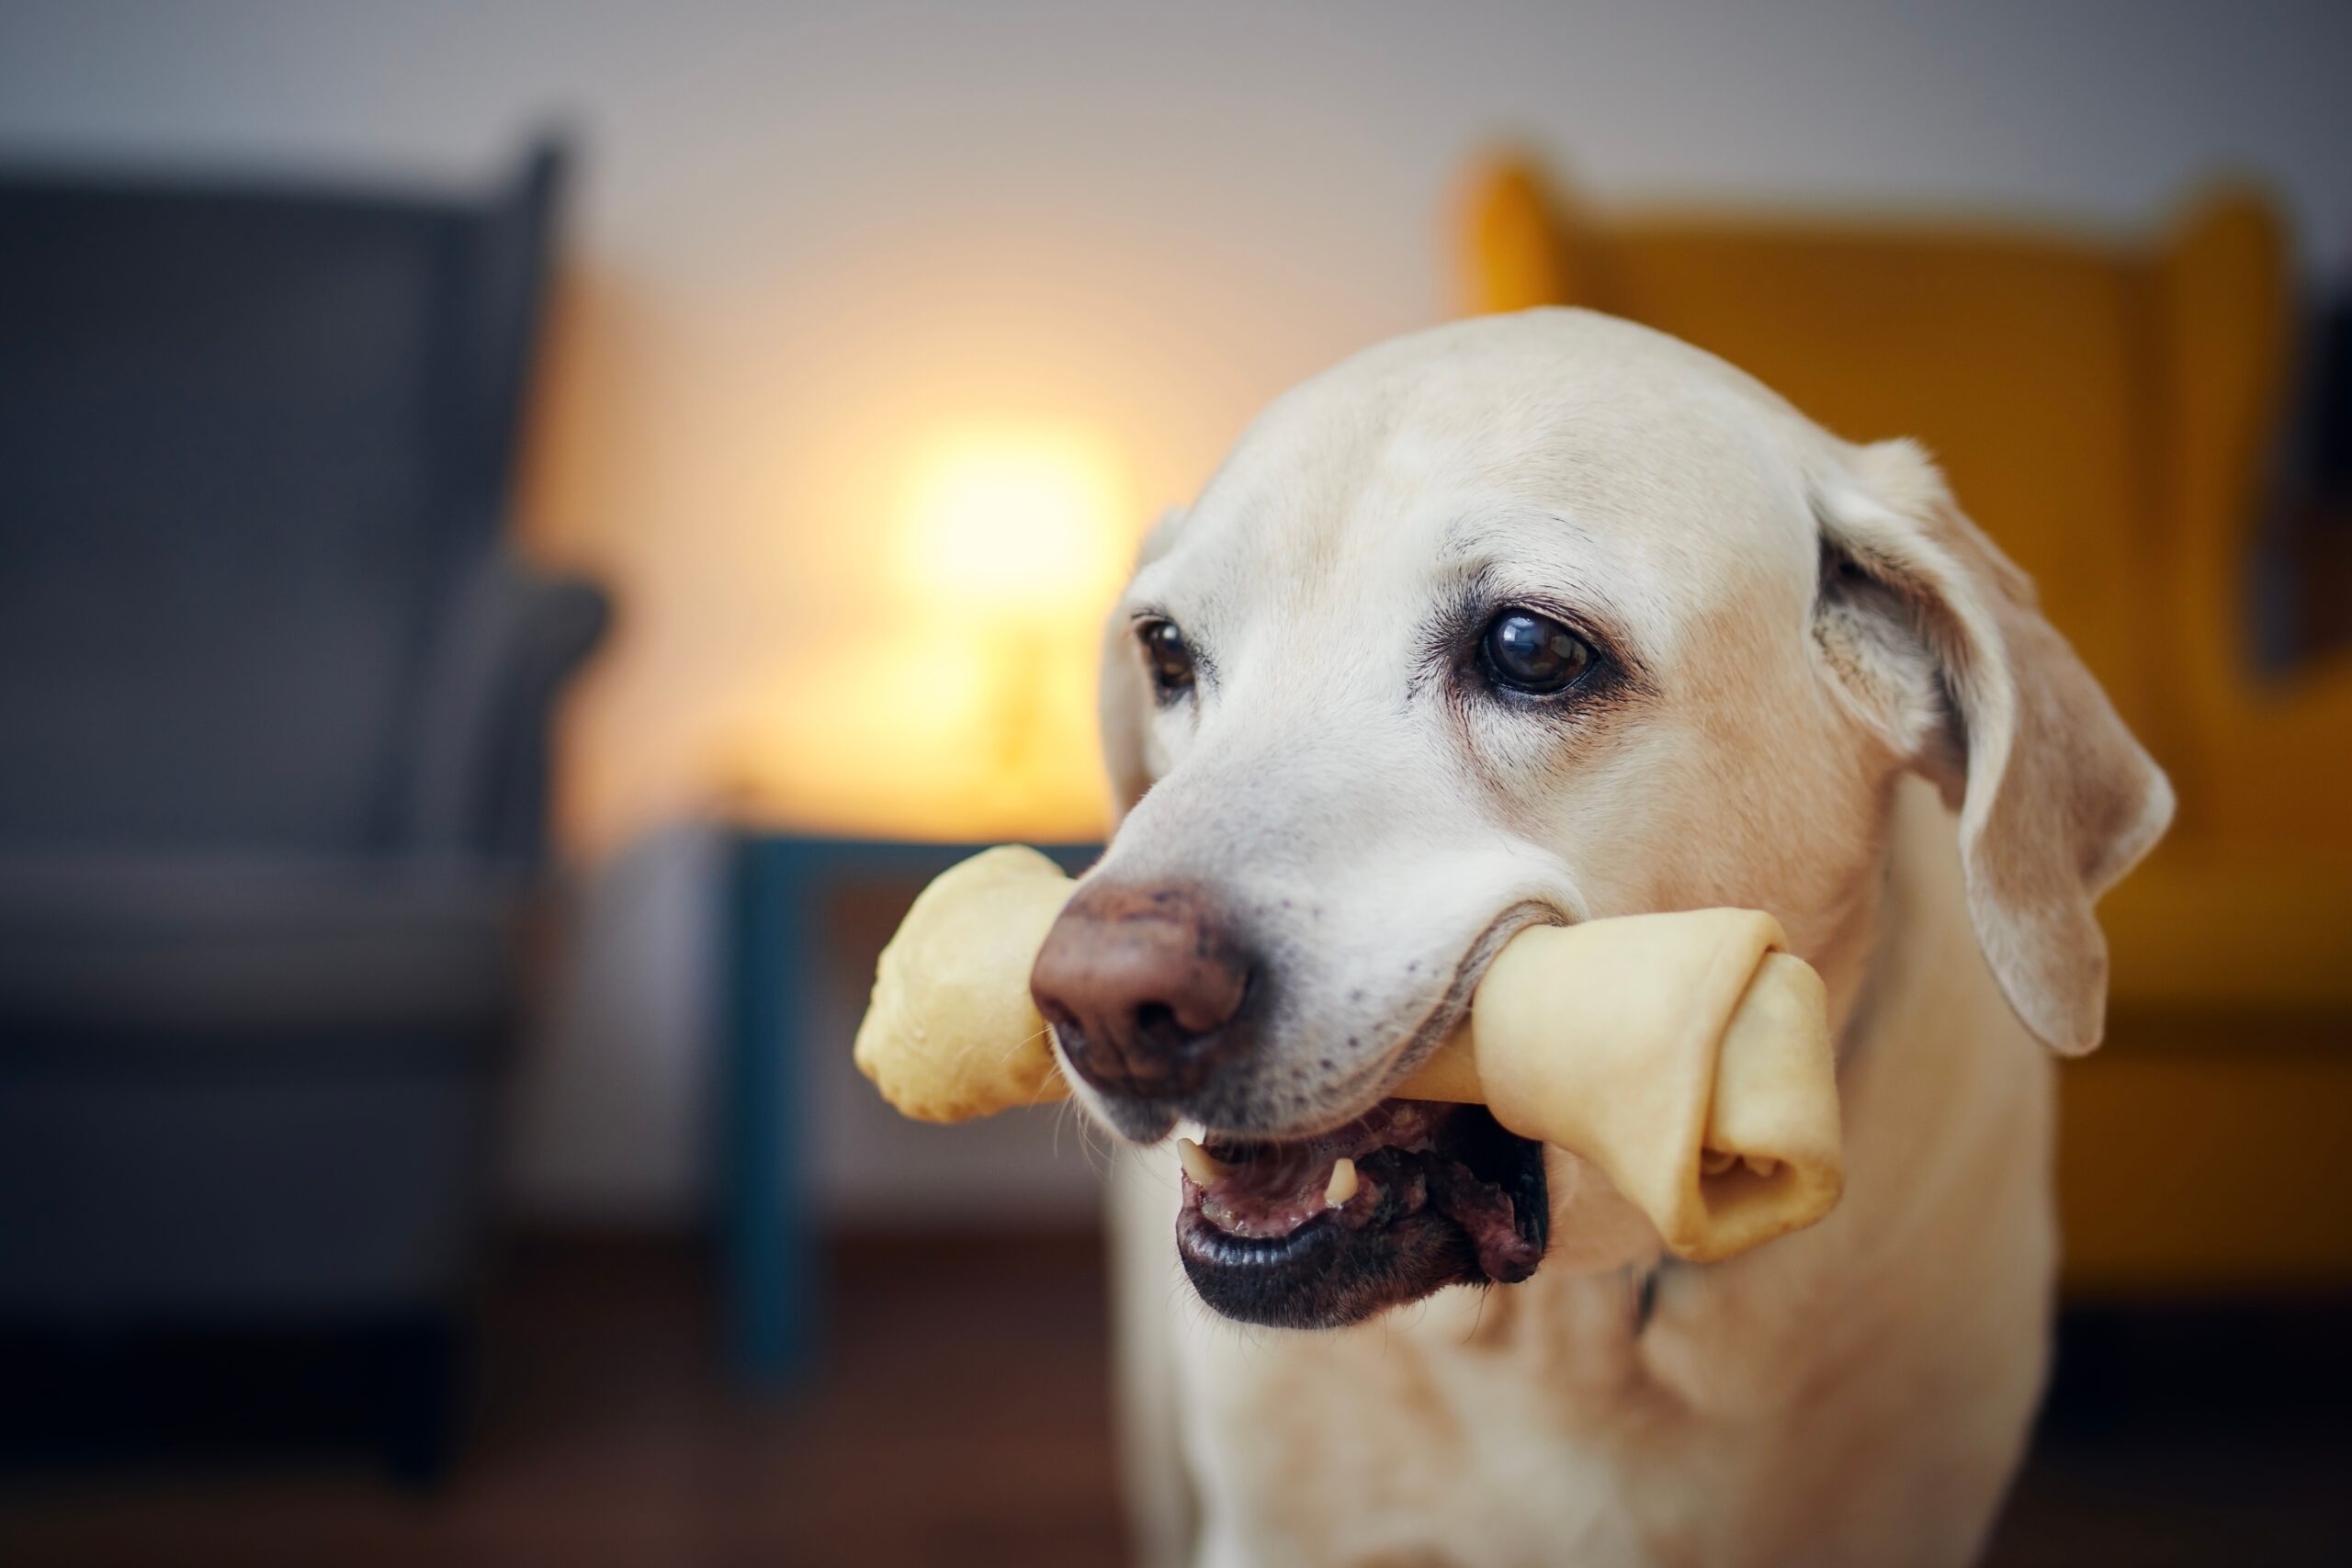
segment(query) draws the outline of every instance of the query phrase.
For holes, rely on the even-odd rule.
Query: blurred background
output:
[[[846,1062],[874,953],[915,888],[967,842],[1027,838],[1081,861],[1104,825],[1091,719],[1092,638],[1141,532],[1196,490],[1265,400],[1359,346],[1466,311],[1577,301],[1649,321],[1734,358],[1847,436],[1922,436],[2180,784],[2179,830],[2103,908],[2117,952],[2109,1046],[2064,1072],[2067,1303],[2053,1403],[1994,1556],[2003,1563],[2352,1561],[2344,1312],[2352,1290],[2352,8],[2324,3],[1303,6],[0,3],[0,1562],[1118,1562],[1097,1220],[1099,1150],[1050,1113],[942,1133],[891,1118]]]

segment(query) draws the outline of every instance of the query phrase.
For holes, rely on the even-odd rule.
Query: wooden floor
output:
[[[502,1269],[487,1312],[474,1438],[452,1483],[429,1496],[401,1494],[358,1453],[198,1454],[129,1469],[13,1472],[0,1478],[0,1562],[17,1568],[75,1564],[220,1564],[344,1568],[422,1564],[861,1565],[1114,1563],[1122,1553],[1110,1456],[1100,1260],[1085,1239],[846,1247],[833,1271],[826,1371],[800,1396],[763,1403],[733,1396],[718,1373],[711,1292],[701,1258],[683,1244],[574,1240],[521,1247]],[[2352,1448],[2341,1314],[2304,1307],[2290,1312],[2090,1314],[2072,1319],[2056,1405],[1994,1550],[2004,1566],[2352,1563]]]
[[[828,1565],[1108,1563],[1122,1554],[1108,1451],[1102,1285],[1095,1249],[1078,1239],[936,1248],[851,1247],[835,1264],[827,1323],[829,1366],[804,1393],[764,1402],[735,1396],[718,1374],[713,1292],[703,1259],[684,1245],[573,1241],[525,1247],[505,1267],[489,1306],[473,1439],[451,1483],[435,1495],[402,1495],[358,1452],[91,1476],[20,1475],[0,1486],[0,1565],[219,1563],[241,1568],[460,1568],[496,1564]]]

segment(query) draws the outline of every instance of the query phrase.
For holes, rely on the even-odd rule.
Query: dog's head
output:
[[[2102,1030],[2106,956],[2091,903],[2159,834],[2171,808],[2167,786],[2001,554],[1952,508],[1930,463],[1911,445],[1846,446],[1736,369],[1653,331],[1582,311],[1541,311],[1451,325],[1375,348],[1291,392],[1258,421],[1193,507],[1156,532],[1107,634],[1102,717],[1124,823],[1047,940],[1034,986],[1083,1102],[1119,1134],[1148,1141],[1194,1120],[1179,1247],[1209,1304],[1252,1322],[1336,1325],[1461,1280],[1520,1278],[1545,1250],[1562,1171],[1476,1111],[1447,1112],[1383,1098],[1460,1019],[1486,960],[1525,924],[1723,904],[1767,908],[1838,988],[1860,960],[1894,780],[1924,772],[1957,807],[1971,913],[1984,953],[2022,1021],[2059,1051],[2088,1050]]]

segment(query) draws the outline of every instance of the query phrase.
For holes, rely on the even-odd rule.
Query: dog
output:
[[[1114,1280],[1126,1474],[1148,1561],[1216,1568],[1352,1565],[1962,1563],[1979,1554],[2022,1450],[2047,1366],[2054,1266],[2052,1056],[2088,1052],[2103,1031],[2107,954],[2092,906],[2166,827],[2171,790],[2007,558],[1956,508],[1930,459],[1910,441],[1849,445],[1713,355],[1639,325],[1586,311],[1544,310],[1451,324],[1372,348],[1282,397],[1251,427],[1193,505],[1155,529],[1105,637],[1101,724],[1122,823],[1040,952],[1032,989],[1084,1110],[1134,1146],[1114,1177]],[[1597,1169],[1507,1134],[1485,1113],[1384,1099],[1462,1018],[1486,961],[1525,925],[1717,905],[1765,908],[1827,983],[1845,1126],[1846,1195],[1824,1224],[1718,1265],[1680,1264]]]

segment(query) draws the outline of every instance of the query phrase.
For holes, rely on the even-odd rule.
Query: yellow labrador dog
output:
[[[1540,311],[1451,325],[1374,348],[1288,394],[1256,423],[1194,506],[1157,531],[1110,629],[1102,715],[1124,825],[1047,939],[1033,987],[1087,1110],[1144,1150],[1124,1162],[1114,1201],[1124,1420],[1136,1506],[1159,1561],[1232,1565],[1959,1563],[1978,1553],[2019,1454],[2045,1371],[2053,1262],[2051,1051],[2081,1054],[2102,1033],[2106,951],[2091,907],[2165,829],[2171,792],[2007,559],[1962,515],[1916,446],[1845,444],[1736,369],[1654,331],[1582,311]],[[1525,924],[1722,904],[1769,909],[1829,984],[1849,1148],[1846,1198],[1826,1224],[1724,1264],[1684,1266],[1590,1167],[1506,1134],[1484,1113],[1383,1098],[1460,1017],[1487,957]]]

